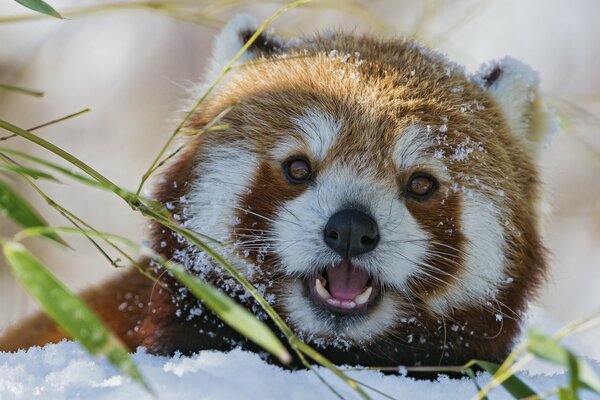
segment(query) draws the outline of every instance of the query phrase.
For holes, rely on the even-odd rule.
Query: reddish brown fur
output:
[[[210,98],[193,118],[189,128],[202,128],[227,106],[239,102],[223,119],[231,128],[223,132],[207,133],[194,139],[164,175],[164,183],[157,185],[156,198],[164,203],[176,200],[188,193],[187,183],[194,180],[194,168],[214,145],[241,140],[260,158],[260,168],[250,194],[243,197],[239,206],[272,218],[280,206],[301,194],[307,188],[288,184],[281,173],[281,165],[269,157],[269,150],[275,147],[283,132],[291,135],[290,113],[304,109],[317,108],[346,122],[339,139],[324,160],[314,166],[316,176],[334,161],[351,160],[358,154],[368,154],[381,179],[400,189],[413,171],[397,172],[389,160],[398,132],[411,125],[441,127],[442,117],[449,118],[451,129],[446,133],[451,146],[461,142],[467,134],[474,142],[484,142],[486,151],[475,155],[476,162],[451,164],[449,174],[465,188],[475,188],[474,183],[460,177],[474,175],[491,188],[501,187],[505,194],[503,208],[511,225],[506,239],[509,275],[515,279],[513,284],[502,288],[497,297],[506,316],[500,325],[486,305],[469,305],[440,317],[427,308],[428,297],[442,295],[446,288],[415,279],[411,280],[417,322],[392,327],[380,342],[345,353],[329,347],[323,349],[324,354],[336,362],[388,365],[407,364],[457,364],[476,357],[498,361],[506,355],[517,332],[525,306],[543,281],[545,266],[544,252],[536,226],[538,217],[534,205],[539,202],[539,182],[535,165],[522,140],[511,133],[494,99],[460,73],[438,74],[446,65],[416,50],[411,43],[397,40],[383,42],[367,37],[337,35],[332,37],[318,37],[303,46],[311,50],[308,56],[299,51],[294,57],[282,58],[241,68],[222,91]],[[173,316],[175,307],[168,292],[159,289],[149,303],[153,284],[134,271],[83,295],[131,349],[143,344],[158,354],[220,347],[197,333],[197,327]],[[439,242],[450,244],[454,249],[436,247],[457,263],[432,259],[444,272],[459,274],[466,241],[457,218],[463,207],[459,194],[440,190],[429,202],[406,201],[410,214]],[[0,339],[0,350],[10,350],[59,340],[63,335],[44,317],[35,316]],[[363,64],[357,67],[361,80],[338,79],[332,70],[348,68],[347,64],[326,55],[333,48],[341,54],[359,52]],[[183,248],[169,231],[156,224],[152,230],[153,247],[170,259],[174,249]],[[232,237],[243,241],[244,231],[269,229],[267,221],[241,211]],[[143,306],[130,312],[117,311],[126,293],[134,293]],[[460,107],[466,99],[476,99],[486,108],[482,111],[461,112]],[[453,284],[447,274],[438,273],[435,277]],[[449,328],[455,321],[462,325],[458,332]],[[265,265],[275,264],[277,257],[270,255]],[[451,88],[462,85],[464,92],[454,93]],[[421,336],[429,338],[426,345],[418,343]],[[266,282],[272,271],[255,283]],[[440,219],[449,223],[438,227]],[[161,241],[168,243],[165,250],[160,245]],[[287,310],[275,307],[285,316]],[[446,189],[450,182],[439,182]],[[182,212],[178,204],[173,213]],[[532,127],[538,124],[532,116]]]

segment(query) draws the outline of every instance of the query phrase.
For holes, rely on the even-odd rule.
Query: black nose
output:
[[[371,251],[376,247],[379,240],[379,235],[377,223],[369,216],[361,211],[350,209],[346,209],[338,212],[331,216],[325,227],[324,240],[326,244],[344,258],[350,258]]]

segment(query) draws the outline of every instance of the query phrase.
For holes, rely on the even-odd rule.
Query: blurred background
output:
[[[26,129],[89,107],[93,110],[77,118],[37,131],[39,135],[79,157],[118,184],[133,190],[190,103],[189,91],[201,78],[210,54],[212,42],[221,25],[238,12],[249,12],[264,20],[285,3],[274,1],[118,1],[46,0],[70,20],[56,20],[38,16],[12,1],[4,0],[0,3],[0,84],[21,86],[43,91],[45,97],[37,98],[0,90],[0,118]],[[442,52],[474,72],[481,63],[509,54],[539,70],[542,91],[548,104],[561,116],[562,131],[542,156],[542,169],[547,191],[545,238],[551,253],[552,277],[532,311],[532,323],[550,331],[600,307],[600,79],[600,2],[593,0],[563,1],[555,0],[411,1],[325,0],[287,12],[271,26],[286,37],[336,27],[386,36],[411,36]],[[114,196],[71,183],[41,185],[52,198],[100,230],[122,234],[138,241],[144,240],[145,222]],[[94,284],[116,271],[84,238],[68,237],[76,251],[65,251],[41,241],[29,241],[28,246],[74,291]],[[13,277],[0,259],[0,330],[37,308]],[[68,223],[23,182],[9,181],[53,224],[64,226]],[[581,334],[571,342],[581,352],[600,360],[599,330]],[[53,160],[59,160],[19,138],[0,143]],[[15,233],[16,227],[0,217],[0,237]]]

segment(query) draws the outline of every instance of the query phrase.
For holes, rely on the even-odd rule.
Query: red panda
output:
[[[386,366],[409,365],[457,365],[474,358],[501,361],[511,349],[528,303],[543,283],[547,265],[539,230],[540,179],[535,161],[551,121],[539,96],[537,75],[528,67],[510,57],[490,63],[471,75],[439,54],[407,39],[386,40],[336,32],[287,40],[263,33],[190,120],[188,129],[199,131],[218,116],[225,129],[192,136],[155,185],[154,195],[183,226],[228,244],[221,250],[259,290],[298,335],[335,363]],[[132,350],[142,345],[155,354],[191,353],[206,349],[226,350],[238,346],[259,351],[214,316],[158,267],[155,275],[166,284],[167,290],[133,270],[83,294],[84,298]],[[152,226],[150,238],[153,249],[224,290],[262,318],[266,318],[248,294],[203,252],[160,225]],[[211,83],[254,32],[257,26],[249,16],[239,16],[226,26],[217,39],[206,81]],[[0,339],[1,352],[61,340],[65,335],[46,317],[38,315],[9,330]]]

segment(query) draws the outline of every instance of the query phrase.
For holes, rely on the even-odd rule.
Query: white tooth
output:
[[[356,303],[353,301],[345,301],[341,302],[341,307],[347,309],[352,309],[356,307]]]
[[[327,298],[327,303],[329,303],[329,304],[337,307],[341,306],[341,302],[338,300],[333,298],[329,298],[328,300]]]
[[[372,291],[372,287],[370,286],[366,289],[359,295],[354,299],[354,301],[357,305],[361,305],[366,303],[368,301]]]
[[[321,297],[326,300],[330,298],[331,296],[329,292],[325,289],[320,279],[316,279],[315,283],[315,287],[317,292],[320,296]]]

